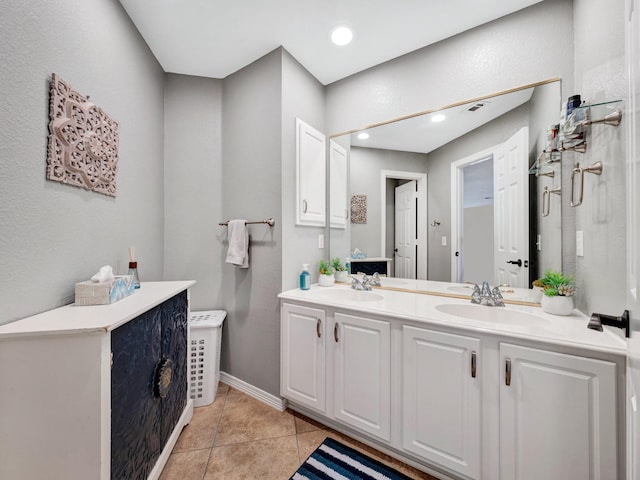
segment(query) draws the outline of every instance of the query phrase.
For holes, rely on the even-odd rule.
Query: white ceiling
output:
[[[353,74],[534,4],[543,0],[270,0],[119,0],[166,72],[218,78],[224,78],[280,46],[289,52],[322,83],[326,85]],[[336,47],[329,42],[329,29],[340,24],[348,24],[354,31],[354,41],[346,47]]]

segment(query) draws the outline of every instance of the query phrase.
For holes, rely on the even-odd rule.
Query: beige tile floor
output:
[[[280,412],[235,389],[220,383],[215,401],[210,405],[194,409],[194,415],[190,424],[182,432],[159,480],[254,480],[287,480],[327,436],[334,438],[379,460],[390,465],[416,480],[437,480],[432,477],[290,410]]]

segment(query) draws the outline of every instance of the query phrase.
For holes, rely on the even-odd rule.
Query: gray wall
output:
[[[350,154],[350,175],[349,198],[354,194],[362,194],[367,195],[367,224],[351,224],[351,252],[357,247],[371,257],[379,257],[385,254],[380,250],[381,244],[381,170],[390,170],[423,173],[427,173],[426,154],[356,147],[351,147]],[[338,252],[341,258],[346,257],[349,252]]]
[[[127,273],[127,246],[136,246],[141,280],[163,280],[163,72],[119,3],[114,1],[71,1],[14,0],[3,2],[0,20],[0,82],[3,87],[0,106],[0,324],[73,302],[75,283],[89,279],[101,265],[111,264],[118,273]],[[93,101],[119,122],[120,144],[116,199],[45,179],[46,151],[48,128],[49,82],[51,73],[55,73],[81,93],[90,95]]]
[[[464,245],[463,274],[463,281],[479,284],[488,278],[488,272],[494,272],[494,259],[493,240],[489,243],[478,240],[488,238],[493,239],[494,232],[493,228],[494,218],[494,205],[485,205],[465,208],[463,213],[464,217],[463,221],[464,237],[466,241]]]
[[[584,257],[576,257],[576,275],[578,287],[577,305],[579,309],[587,314],[598,312],[619,315],[625,307],[626,268],[626,197],[625,160],[626,130],[624,119],[620,127],[593,125],[587,139],[587,152],[583,155],[571,153],[567,155],[567,166],[578,160],[583,167],[601,160],[603,164],[603,172],[601,176],[585,174],[584,185],[584,204],[575,208],[576,229],[584,232]],[[575,0],[575,92],[591,103],[626,98],[625,44],[624,33],[624,2],[599,2],[595,0]],[[601,109],[592,109],[593,116],[603,113]],[[628,112],[629,105],[621,104],[622,112]]]
[[[222,80],[171,74],[167,74],[165,93],[165,176],[164,181],[165,201],[164,210],[165,224],[164,267],[166,279],[177,280],[195,279],[197,283],[191,289],[191,309],[196,311],[222,308],[222,265],[226,251],[221,240],[226,237],[226,229],[217,224],[225,219],[222,210]]]
[[[281,219],[283,236],[282,279],[282,291],[298,287],[298,279],[303,263],[309,263],[312,282],[318,282],[318,261],[329,258],[328,248],[318,249],[318,234],[325,235],[325,229],[321,227],[296,226],[296,163],[295,140],[295,118],[298,117],[321,132],[324,130],[324,87],[285,50],[281,48],[282,56],[282,215]]]
[[[223,84],[222,181],[223,217],[229,219],[262,220],[271,217],[278,219],[281,211],[282,105],[281,83],[282,73],[282,56],[280,50],[276,50],[223,80]],[[223,281],[223,305],[228,314],[223,329],[221,369],[230,374],[256,387],[273,394],[279,393],[279,320],[277,295],[280,291],[282,280],[282,225],[278,221],[273,229],[265,225],[250,225],[250,268],[242,269],[222,262]],[[226,239],[222,242],[226,253],[227,245]]]

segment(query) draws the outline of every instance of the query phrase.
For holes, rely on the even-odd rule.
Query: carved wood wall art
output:
[[[118,166],[118,150],[119,144],[118,123],[97,106],[89,101],[89,97],[81,95],[54,73],[50,85],[50,114],[47,161],[47,179],[87,189],[110,196],[116,197],[116,177]]]

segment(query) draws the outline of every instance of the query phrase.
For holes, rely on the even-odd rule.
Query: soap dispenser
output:
[[[299,279],[299,288],[302,290],[309,290],[311,285],[310,275],[309,271],[308,264],[303,264],[303,268],[300,274]]]

